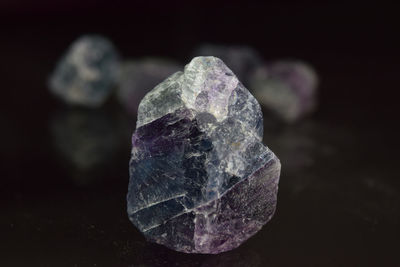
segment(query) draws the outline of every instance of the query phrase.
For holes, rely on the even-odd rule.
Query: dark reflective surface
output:
[[[385,27],[387,19],[371,22],[369,14],[375,14],[372,8],[353,20],[356,8],[345,11],[339,7],[317,9],[312,7],[303,8],[302,16],[292,11],[289,21],[271,30],[272,43],[256,33],[268,26],[268,19],[255,9],[256,15],[248,15],[243,25],[233,23],[239,15],[250,11],[246,8],[232,8],[226,21],[205,31],[201,22],[201,12],[188,13],[190,9],[168,9],[172,15],[165,15],[165,10],[139,9],[133,19],[133,25],[142,25],[134,36],[120,29],[131,20],[116,12],[112,21],[102,19],[109,11],[105,6],[96,17],[88,18],[84,12],[75,18],[78,23],[70,24],[70,15],[60,12],[50,13],[31,24],[26,22],[34,15],[20,16],[21,21],[3,25],[5,30],[0,43],[0,51],[4,52],[0,66],[6,74],[2,78],[0,150],[1,175],[0,180],[0,266],[395,266],[399,265],[400,185],[399,170],[396,93],[398,65],[386,43],[392,39],[390,29]],[[114,97],[100,110],[67,108],[50,95],[46,86],[48,76],[62,52],[77,36],[87,32],[99,32],[111,37],[125,56],[156,55],[184,59],[195,45],[209,38],[226,43],[235,41],[255,46],[265,58],[299,57],[312,63],[321,75],[320,107],[313,117],[291,126],[285,126],[265,117],[265,142],[282,160],[282,170],[276,215],[266,227],[238,249],[218,255],[191,255],[178,253],[157,245],[148,243],[129,221],[126,214],[126,199],[131,136],[136,119],[125,114]],[[140,24],[150,12],[168,17],[160,23],[153,20]],[[277,20],[286,9],[272,5],[270,15]],[[217,20],[222,8],[209,13],[211,22]],[[173,38],[160,48],[159,38],[166,38],[168,32]],[[326,30],[314,25],[317,18]],[[182,20],[191,20],[192,24],[181,24]],[[299,28],[291,30],[295,20]],[[341,21],[334,21],[339,11]],[[300,31],[305,38],[295,38]],[[48,21],[59,31],[54,31]],[[348,40],[343,47],[341,40]],[[353,38],[354,29],[358,34]]]
[[[371,135],[310,119],[301,125],[266,134],[265,140],[281,159],[283,164],[280,186],[278,208],[275,217],[265,228],[238,249],[218,255],[189,255],[175,252],[163,247],[148,243],[127,219],[125,197],[128,179],[127,164],[129,157],[129,138],[119,138],[127,145],[116,153],[107,152],[109,162],[91,166],[96,169],[86,170],[74,165],[74,160],[57,156],[57,149],[45,138],[31,147],[31,151],[21,154],[5,168],[9,175],[4,176],[2,197],[3,211],[1,217],[2,242],[6,242],[6,254],[2,261],[19,266],[29,263],[48,266],[83,266],[97,264],[101,266],[215,266],[284,266],[299,262],[308,262],[318,264],[373,265],[383,262],[390,263],[397,248],[399,216],[399,182],[395,172],[396,160],[383,145],[369,145]],[[92,155],[96,156],[102,151],[95,151]],[[64,142],[71,141],[64,137]]]

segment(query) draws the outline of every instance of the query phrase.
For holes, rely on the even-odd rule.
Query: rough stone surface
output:
[[[103,37],[95,35],[86,35],[73,42],[69,49],[60,61],[50,79],[49,84],[50,90],[57,96],[67,103],[70,104],[95,107],[101,105],[107,98],[110,94],[112,89],[116,82],[119,70],[119,57],[114,47],[110,41]]]
[[[275,210],[280,169],[280,161],[267,147],[262,144],[263,124],[262,112],[257,101],[239,81],[229,68],[220,59],[213,57],[196,57],[185,67],[184,72],[177,72],[149,92],[140,103],[138,113],[137,128],[132,138],[133,145],[130,166],[130,175],[129,190],[127,197],[129,219],[149,240],[186,253],[218,253],[234,249],[262,228],[271,218]]]
[[[227,46],[223,45],[209,44],[204,44],[195,49],[194,54],[196,56],[214,56],[220,58],[235,74],[239,79],[242,83],[243,82],[246,86],[249,79],[249,75],[254,71],[256,67],[260,66],[262,63],[262,59],[258,52],[252,48],[247,46],[233,45]]]
[[[297,61],[280,61],[258,68],[253,74],[250,79],[249,86],[259,102],[278,116],[278,117],[287,122],[293,122],[314,111],[316,104],[316,94],[318,82],[318,78],[316,73],[311,66],[305,63]]]
[[[136,61],[128,61],[123,63],[121,67],[121,72],[119,77],[117,95],[120,102],[130,114],[135,115],[137,114],[138,105],[147,92],[148,92],[158,84],[172,74],[182,69],[182,66],[172,61],[154,58],[145,59]]]

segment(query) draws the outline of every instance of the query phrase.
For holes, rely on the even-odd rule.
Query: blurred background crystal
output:
[[[138,106],[141,100],[145,95],[145,94],[172,74],[180,70],[184,67],[174,61],[160,58],[146,58],[139,60],[129,60],[124,62],[121,66],[121,70],[118,81],[117,97],[119,101],[129,114],[136,115]]]
[[[258,65],[262,64],[262,58],[256,50],[251,47],[243,45],[228,45],[208,44],[204,44],[197,47],[194,51],[192,56],[214,56],[219,58],[231,69],[243,84],[247,85],[248,80],[250,75]]]
[[[117,78],[119,66],[119,56],[113,44],[107,38],[97,35],[84,35],[72,43],[68,50],[57,65],[49,81],[50,91],[67,103],[70,104],[94,107],[102,105],[110,94]]]
[[[317,102],[316,97],[318,82],[318,78],[314,69],[306,63],[294,60],[288,60],[284,61],[279,61],[257,68],[252,74],[250,78],[249,87],[259,102],[278,117],[287,122],[293,122],[305,116],[313,111],[316,107]]]

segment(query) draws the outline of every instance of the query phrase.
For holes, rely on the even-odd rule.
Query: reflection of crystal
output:
[[[235,248],[257,232],[270,220],[275,210],[280,167],[279,159],[261,143],[263,132],[263,120],[260,106],[255,99],[220,59],[213,57],[196,57],[186,66],[184,72],[177,72],[146,95],[139,105],[137,129],[133,136],[132,158],[130,164],[130,178],[128,199],[128,216],[135,225],[149,240],[182,252],[193,253],[218,253]]]
[[[74,109],[61,113],[54,117],[51,126],[51,131],[53,138],[55,147],[62,157],[76,169],[85,172],[99,167],[107,163],[115,156],[119,146],[119,139],[117,127],[115,120],[99,110],[94,111],[88,110]]]
[[[240,250],[229,251],[231,252],[224,253],[217,255],[213,255],[205,260],[201,265],[201,267],[230,267],[235,266],[252,267],[256,267],[263,266],[260,256],[253,250],[248,249],[244,250]]]
[[[285,163],[285,168],[286,172],[294,173],[299,172],[306,168],[310,167],[314,164],[316,151],[318,151],[316,147],[317,145],[316,141],[314,140],[312,136],[306,133],[301,129],[295,128],[297,129],[286,129],[277,133],[273,134],[267,133],[265,138],[275,147],[274,151],[279,155],[281,160]]]
[[[292,125],[276,131],[265,131],[264,140],[268,140],[271,148],[279,157],[281,161],[285,163],[284,166],[285,179],[286,183],[280,185],[281,187],[287,185],[290,192],[294,194],[300,193],[310,186],[314,178],[314,176],[310,173],[318,158],[324,159],[328,153],[332,153],[332,148],[317,139],[318,127],[313,123],[309,121],[302,122],[304,123]]]
[[[194,56],[214,56],[220,58],[235,74],[246,86],[248,81],[249,76],[254,69],[262,63],[261,56],[255,50],[250,47],[244,46],[228,46],[208,44],[205,44],[195,49]]]
[[[60,61],[51,77],[49,84],[51,91],[66,102],[70,104],[76,104],[86,106],[98,106],[102,104],[110,94],[112,88],[115,84],[118,72],[119,64],[118,56],[114,47],[110,41],[100,36],[92,35],[88,35],[80,38],[73,43],[65,55]]]
[[[253,74],[250,79],[249,85],[258,100],[264,106],[272,111],[282,119],[288,122],[292,122],[313,111],[316,105],[316,91],[318,80],[315,71],[308,65],[304,63],[295,61],[280,61],[264,67],[259,67]]]
[[[135,115],[139,104],[144,95],[170,75],[182,69],[180,65],[174,62],[160,59],[146,59],[139,61],[129,61],[122,64],[120,77],[119,78],[119,84],[117,94],[120,101],[129,113]]]

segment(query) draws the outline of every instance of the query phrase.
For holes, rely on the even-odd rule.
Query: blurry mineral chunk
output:
[[[92,35],[85,35],[76,40],[70,47],[58,64],[50,79],[49,84],[50,90],[57,96],[67,103],[70,104],[95,107],[101,105],[111,93],[112,88],[115,84],[119,70],[119,58],[116,50],[111,42],[102,36]]]
[[[230,45],[230,46],[208,44],[204,44],[195,49],[193,56],[214,56],[220,58],[236,75],[246,86],[250,75],[254,70],[258,66],[262,64],[262,59],[258,52],[252,48],[247,46],[240,46],[238,45],[234,46]]]
[[[318,78],[316,73],[310,65],[299,61],[278,61],[278,62],[258,68],[250,77],[249,87],[260,103],[265,107],[274,113],[283,120],[287,122],[293,122],[310,113],[316,108],[316,91],[318,83]]]
[[[152,58],[148,58],[138,61],[128,61],[122,64],[121,71],[119,78],[117,95],[120,102],[130,114],[135,115],[139,104],[141,100],[145,95],[145,94],[172,74],[182,69],[182,66],[175,62],[162,59]]]

